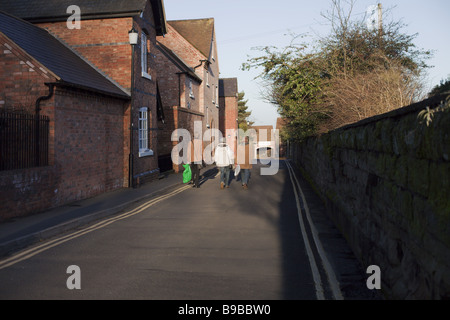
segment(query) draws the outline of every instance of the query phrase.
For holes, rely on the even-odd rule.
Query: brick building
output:
[[[167,21],[167,34],[163,37],[157,37],[160,49],[157,56],[161,62],[158,66],[159,70],[159,80],[161,88],[161,99],[164,109],[164,114],[168,121],[165,125],[160,125],[160,130],[163,134],[161,149],[162,162],[167,160],[173,145],[170,136],[175,129],[183,128],[194,134],[194,121],[202,121],[202,134],[208,129],[219,129],[219,65],[218,56],[213,18],[202,19]],[[204,143],[204,147],[215,140],[212,136],[210,140]],[[179,170],[179,166],[174,166],[175,171]]]
[[[124,114],[124,169],[130,185],[137,185],[153,179],[158,176],[159,172],[156,149],[157,143],[157,125],[158,117],[156,81],[157,77],[153,52],[156,44],[156,35],[163,35],[166,31],[166,25],[164,8],[162,0],[109,0],[97,1],[79,0],[76,4],[80,11],[80,19],[79,29],[69,27],[71,14],[67,13],[69,7],[74,4],[71,0],[19,0],[0,4],[0,9],[45,29],[78,53],[90,64],[130,93],[132,99]],[[128,32],[133,28],[139,33],[139,40],[136,46],[133,60]],[[134,62],[134,68],[130,67]]]
[[[19,0],[0,3],[0,9],[9,13],[2,13],[2,37],[0,63],[2,67],[0,78],[0,108],[20,108],[29,113],[36,111],[24,110],[40,98],[48,95],[48,99],[42,99],[41,113],[50,117],[49,140],[49,162],[47,166],[0,172],[2,198],[7,195],[3,191],[16,192],[14,196],[16,211],[24,214],[41,210],[88,197],[117,188],[143,183],[157,177],[159,173],[157,157],[157,122],[162,119],[162,110],[158,106],[157,76],[154,55],[157,35],[163,35],[166,31],[165,13],[162,0],[139,0],[77,1],[77,6],[81,11],[80,29],[69,28],[67,8],[72,5],[72,1]],[[134,57],[128,33],[133,27],[138,32],[139,42],[134,48]],[[22,30],[13,36],[12,24]],[[11,210],[12,206],[5,203],[1,210]],[[48,87],[55,89],[50,96]],[[48,45],[54,45],[50,51]]]
[[[259,126],[251,126],[251,129],[255,131],[256,135],[254,142],[254,154],[255,158],[278,157],[278,152],[276,144],[276,140],[273,140],[276,136],[272,125],[261,125]]]
[[[238,125],[238,83],[237,78],[224,78],[219,80],[219,106],[220,104],[219,113],[219,128],[222,133],[226,139],[227,144],[236,152],[236,141]]]
[[[174,170],[176,172],[182,170],[181,165],[177,165],[177,160],[172,161],[171,153],[173,148],[178,142],[172,140],[173,132],[177,129],[187,129],[191,134],[194,130],[194,122],[197,121],[203,123],[204,114],[201,110],[200,99],[200,88],[203,81],[195,72],[193,68],[189,67],[186,63],[171,50],[164,45],[158,42],[157,47],[156,54],[158,77],[158,84],[161,94],[161,101],[163,106],[164,118],[164,122],[159,122],[158,141],[159,166],[162,171]]]
[[[129,94],[116,84],[100,73],[87,63],[76,53],[44,30],[10,15],[0,12],[0,113],[1,159],[2,169],[0,173],[0,221],[12,217],[36,212],[123,187],[124,179],[123,143],[124,139],[123,120],[124,111],[130,100]],[[36,132],[27,128],[34,123],[33,118],[36,114],[47,117],[46,133],[40,128],[40,135],[45,134],[48,145],[39,143],[40,149],[36,152],[36,144],[28,138]],[[36,161],[33,155],[47,153]],[[30,158],[30,161],[23,161],[23,157]]]

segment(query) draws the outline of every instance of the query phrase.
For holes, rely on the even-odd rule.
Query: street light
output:
[[[132,44],[133,48],[135,44],[136,46],[138,42],[138,33],[134,28],[133,26],[132,28],[129,32],[129,40],[131,46]]]
[[[134,187],[134,181],[133,177],[134,173],[134,167],[133,169],[134,164],[133,145],[133,115],[134,93],[134,77],[135,65],[134,61],[135,51],[135,47],[138,43],[138,33],[133,26],[129,33],[129,41],[132,48],[131,76],[131,88],[130,90],[131,94],[130,117],[130,143],[129,166],[129,187]]]

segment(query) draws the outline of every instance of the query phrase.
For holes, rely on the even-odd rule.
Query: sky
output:
[[[164,0],[167,20],[214,18],[218,50],[218,58],[221,78],[238,78],[238,90],[244,92],[247,105],[252,113],[250,119],[257,125],[275,125],[278,115],[276,106],[265,101],[263,96],[264,86],[257,78],[261,70],[242,71],[241,66],[251,57],[258,57],[261,53],[257,47],[274,46],[282,49],[292,41],[292,33],[306,35],[304,40],[315,39],[319,36],[326,36],[330,30],[330,24],[321,14],[331,10],[331,0],[213,0]],[[414,43],[417,47],[433,51],[433,58],[427,61],[433,68],[429,69],[424,84],[429,90],[450,76],[450,43],[448,33],[450,29],[450,1],[446,0],[357,0],[352,11],[355,19],[362,19],[365,15],[367,8],[380,2],[383,8],[383,21],[401,21],[407,26],[400,31],[409,35],[417,34]]]

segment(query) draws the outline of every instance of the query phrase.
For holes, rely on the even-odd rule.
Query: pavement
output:
[[[0,258],[11,254],[39,242],[44,241],[68,231],[82,227],[97,220],[116,214],[137,203],[151,199],[183,185],[182,178],[182,173],[175,174],[174,172],[161,174],[159,179],[148,183],[137,188],[124,188],[99,195],[95,197],[83,200],[32,215],[10,219],[0,223]],[[200,171],[202,181],[213,176],[218,172],[215,166],[207,166]]]

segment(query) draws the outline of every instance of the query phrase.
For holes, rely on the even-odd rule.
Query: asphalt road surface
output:
[[[377,299],[377,293],[366,288],[366,273],[357,262],[343,238],[325,215],[322,204],[308,186],[287,162],[281,162],[278,174],[269,176],[260,175],[261,164],[253,166],[248,190],[243,190],[239,181],[233,179],[229,189],[220,190],[218,174],[205,179],[197,190],[188,185],[175,188],[164,196],[139,204],[114,216],[95,223],[85,228],[67,233],[26,249],[0,261],[0,299],[126,299],[167,300],[255,300]]]

